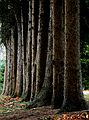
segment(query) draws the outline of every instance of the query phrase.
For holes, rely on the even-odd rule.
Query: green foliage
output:
[[[89,0],[81,0],[80,3],[80,30],[81,28],[80,32],[81,46],[81,61],[82,73],[83,85],[84,89],[89,89],[89,13],[88,15],[89,11]]]
[[[4,60],[0,60],[0,93],[1,93],[3,85],[4,77],[5,64],[5,61]]]
[[[82,56],[81,62],[82,70],[83,84],[84,89],[89,89],[89,45],[85,45],[85,48],[84,46],[83,51],[81,56]]]

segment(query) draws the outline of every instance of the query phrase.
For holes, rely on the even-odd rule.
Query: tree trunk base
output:
[[[41,92],[38,94],[36,98],[34,98],[34,100],[28,103],[27,108],[30,108],[39,107],[51,105],[51,101],[52,95],[52,88],[50,88],[51,90],[47,89],[48,88],[43,88]]]
[[[59,113],[64,112],[70,112],[74,111],[87,110],[88,109],[88,105],[86,104],[85,100],[78,101],[74,101],[68,100],[69,101],[65,101],[62,106],[59,112]]]

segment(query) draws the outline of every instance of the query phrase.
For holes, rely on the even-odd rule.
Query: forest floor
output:
[[[58,109],[52,109],[51,106],[46,106],[40,107],[29,109],[30,110],[25,109],[26,107],[26,102],[21,102],[21,99],[17,97],[18,98],[13,98],[1,95],[0,96],[0,120],[89,120],[89,110],[85,111],[87,110],[84,111],[72,112],[60,114],[55,114],[60,110]],[[88,103],[89,103],[89,91],[84,91],[85,98]]]

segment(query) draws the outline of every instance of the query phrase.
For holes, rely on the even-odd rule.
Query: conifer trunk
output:
[[[39,0],[33,0],[32,3],[32,81],[31,94],[31,100],[33,100],[35,95],[36,85],[36,61],[37,47],[37,42],[38,28],[38,22],[39,8]]]
[[[80,21],[79,23],[80,19],[80,15],[79,17],[80,11],[80,1],[78,0],[65,0],[65,65],[64,63],[65,68],[65,72],[64,76],[65,74],[64,83],[64,100],[62,108],[62,111],[75,111],[87,109],[87,107],[86,103],[84,99],[82,87],[82,81],[81,74],[80,57]]]
[[[18,37],[18,46],[17,51],[18,49],[17,54],[17,72],[16,85],[16,96],[21,96],[22,94],[23,89],[22,91],[23,87],[23,67],[22,54],[22,30],[21,21],[17,23]]]
[[[53,94],[52,103],[55,108],[60,107],[62,104],[63,100],[63,96],[64,82],[64,38],[63,23],[63,0],[59,1],[60,0],[53,0]]]
[[[24,99],[27,101],[30,100],[31,94],[31,78],[32,66],[31,68],[32,60],[32,48],[31,50],[32,46],[32,1],[30,0],[29,3],[29,9],[28,22],[28,31],[27,42],[27,46],[26,53],[27,51],[26,55],[27,54],[26,58],[27,62],[26,75],[26,84],[25,97]]]
[[[37,54],[36,58],[37,66],[36,83],[36,95],[39,93],[42,87],[44,81],[45,73],[46,63],[47,53],[48,39],[48,32],[49,18],[49,1],[47,0],[41,0],[39,4],[40,5],[39,8],[39,24],[38,33],[37,48]]]

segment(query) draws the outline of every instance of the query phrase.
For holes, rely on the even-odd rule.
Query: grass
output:
[[[85,94],[84,97],[89,107],[89,94]]]
[[[89,94],[85,94],[87,95],[84,95],[84,98],[87,99],[85,100],[89,102]]]

